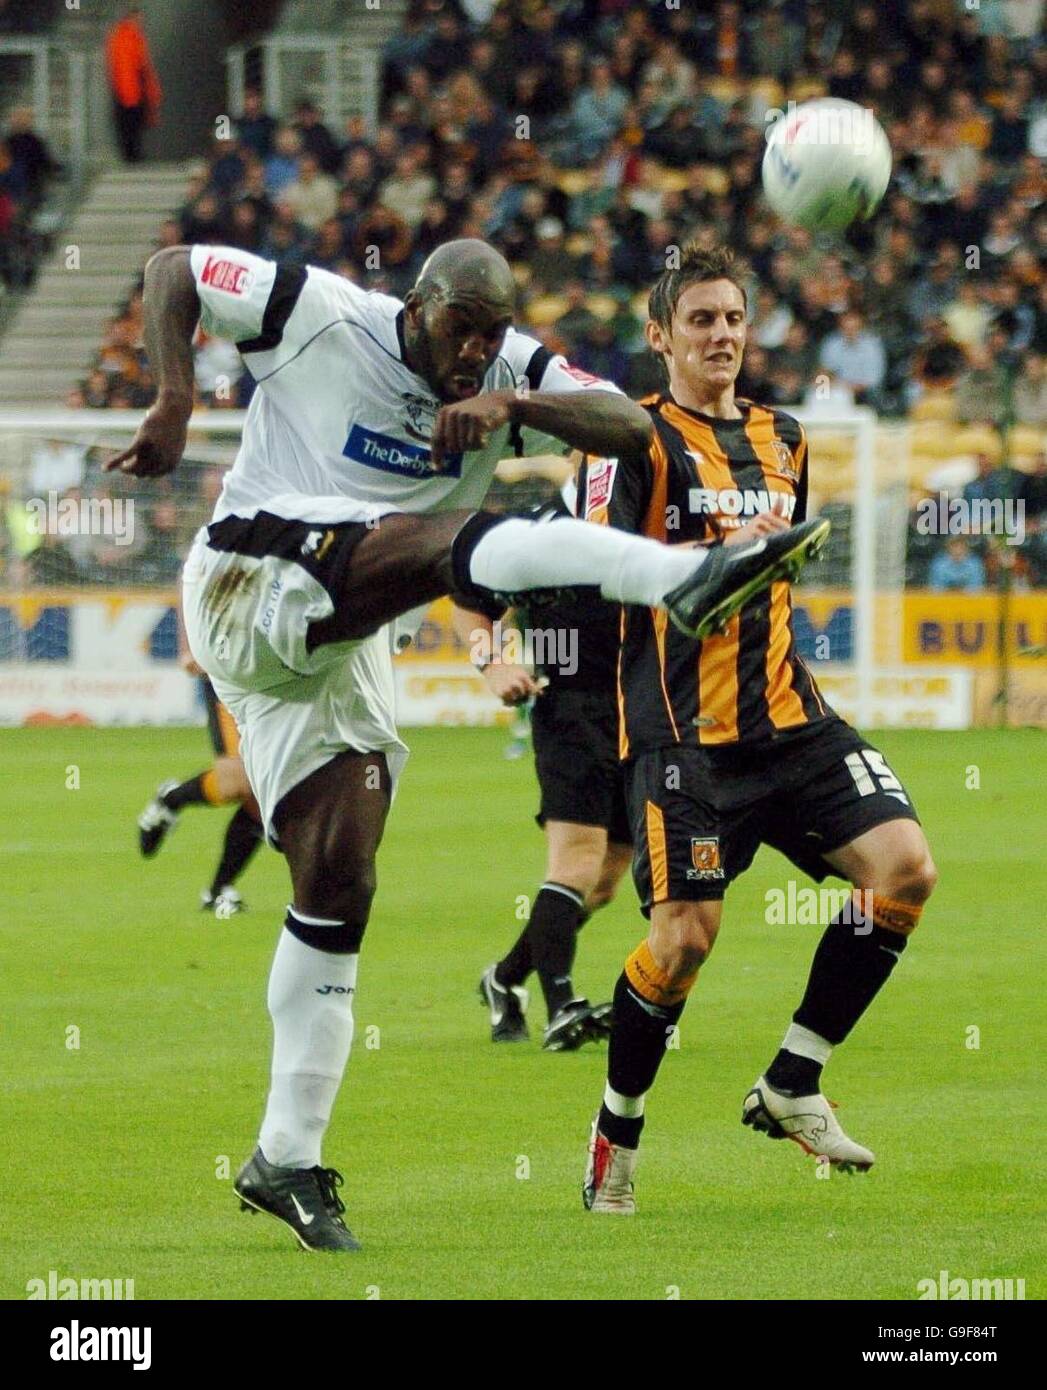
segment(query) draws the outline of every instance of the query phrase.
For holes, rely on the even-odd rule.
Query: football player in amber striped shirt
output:
[[[718,633],[699,641],[679,633],[655,609],[623,608],[619,688],[620,740],[635,847],[634,874],[650,933],[627,960],[615,989],[607,1088],[592,1130],[583,1195],[589,1209],[630,1214],[634,1209],[633,1178],[647,1092],[719,928],[724,890],[751,862],[760,843],[771,844],[818,881],[832,873],[851,882],[854,892],[821,938],[804,995],[775,1058],[744,1100],[743,1122],[774,1137],[792,1137],[808,1151],[846,1170],[866,1170],[874,1154],[845,1135],[821,1091],[821,1071],[834,1046],[843,1042],[890,975],[934,885],[935,869],[912,802],[882,755],[830,709],[796,649],[789,584],[779,581],[747,603]],[[655,428],[651,445],[635,458],[589,459],[582,483],[587,518],[668,543],[729,545],[776,533],[805,519],[808,463],[805,433],[793,417],[735,395],[746,339],[746,295],[727,251],[704,252],[691,245],[652,290],[646,338],[667,366],[668,389],[642,400]]]

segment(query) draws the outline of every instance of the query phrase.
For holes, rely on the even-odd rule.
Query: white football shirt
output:
[[[409,513],[479,507],[487,493],[497,462],[514,453],[509,426],[494,433],[484,448],[444,458],[442,471],[434,471],[428,442],[441,401],[403,361],[402,302],[390,296],[361,290],[345,278],[320,269],[281,266],[238,249],[200,245],[192,247],[191,264],[202,309],[201,323],[208,333],[234,341],[258,384],[247,413],[241,445],[216,507],[214,521],[230,514],[252,516],[274,495],[293,493],[316,498],[345,496],[364,503],[383,503]],[[529,388],[549,392],[588,390],[620,391],[614,384],[577,370],[529,335],[511,327],[481,389]],[[524,452],[564,452],[563,442],[523,429]]]

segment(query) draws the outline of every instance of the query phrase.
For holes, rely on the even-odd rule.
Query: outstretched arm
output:
[[[538,391],[514,396],[514,403],[510,408],[511,417],[520,426],[552,435],[584,453],[615,457],[645,451],[650,445],[653,428],[648,412],[624,395],[607,390],[592,390],[565,392]]]
[[[586,453],[614,457],[647,451],[654,430],[647,412],[624,395],[610,390],[538,391],[523,393],[508,389],[484,393],[473,398],[442,407],[437,416],[432,435],[431,447],[434,464],[439,468],[444,454],[482,448],[491,433],[509,422],[553,436]]]
[[[158,476],[172,472],[180,460],[186,444],[187,423],[193,408],[194,386],[192,342],[201,308],[191,267],[189,247],[178,246],[159,250],[146,265],[143,300],[145,348],[158,386],[158,397],[147,413],[130,447],[107,462],[106,472],[116,469],[137,476]]]

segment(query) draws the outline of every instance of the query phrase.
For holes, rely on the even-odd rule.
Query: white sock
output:
[[[609,1112],[621,1118],[638,1118],[644,1115],[645,1105],[645,1095],[634,1097],[626,1096],[614,1090],[608,1083],[605,1085],[604,1104]]]
[[[833,1048],[832,1044],[819,1035],[801,1025],[791,1023],[781,1045],[782,1049],[824,1065],[828,1060]]]
[[[322,1142],[350,1052],[354,1028],[352,1008],[359,954],[331,954],[306,945],[285,928],[280,936],[269,979],[268,1004],[274,1030],[271,1086],[259,1140],[263,1156],[272,1164],[288,1167],[319,1166]]]
[[[661,607],[664,595],[691,575],[705,558],[703,549],[674,547],[593,523],[566,518],[537,522],[512,517],[490,528],[477,543],[470,558],[470,576],[476,584],[500,593],[516,593],[530,589],[597,585],[607,600],[653,607]]]

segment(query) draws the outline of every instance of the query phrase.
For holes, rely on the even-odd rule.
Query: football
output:
[[[768,204],[784,221],[816,231],[840,232],[854,221],[870,218],[883,197],[890,179],[892,159],[888,138],[871,110],[845,100],[826,98],[792,106],[770,126],[762,166],[762,182]]]

